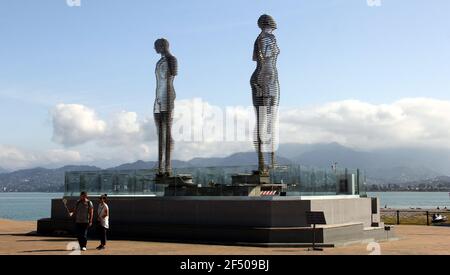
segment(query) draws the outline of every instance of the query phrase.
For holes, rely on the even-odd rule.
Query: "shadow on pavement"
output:
[[[31,240],[17,240],[17,242],[72,242],[77,240],[75,239],[35,239]]]
[[[23,251],[19,253],[38,253],[55,252],[67,252],[69,253],[70,251],[62,249],[55,249],[51,250],[39,250]]]

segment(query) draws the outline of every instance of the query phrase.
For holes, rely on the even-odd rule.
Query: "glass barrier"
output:
[[[271,170],[271,183],[284,184],[283,195],[290,196],[315,196],[338,195],[355,195],[366,196],[365,173],[358,169],[342,169],[330,170],[294,165],[292,166],[281,166]],[[165,196],[165,186],[154,183],[156,170],[150,169],[148,170],[139,170],[117,171],[113,170],[82,172],[67,172],[65,176],[65,196],[78,196],[81,191],[86,191],[91,195],[107,194],[114,196]],[[222,190],[221,187],[231,186],[232,175],[250,173],[255,170],[257,166],[241,166],[237,167],[215,167],[193,168],[178,168],[173,170],[174,174],[191,174],[196,185],[203,187],[216,186],[216,190]],[[228,195],[224,190],[221,195]]]

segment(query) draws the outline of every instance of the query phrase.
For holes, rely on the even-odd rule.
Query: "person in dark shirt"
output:
[[[94,210],[93,204],[88,198],[87,192],[81,192],[80,197],[76,204],[74,211],[71,213],[75,220],[77,237],[80,247],[81,251],[87,251],[87,236],[89,227],[91,227],[93,223],[93,208]]]

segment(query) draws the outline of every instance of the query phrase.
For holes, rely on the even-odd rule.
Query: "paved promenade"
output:
[[[328,248],[323,252],[310,252],[303,248],[267,248],[212,245],[168,243],[129,241],[112,241],[108,243],[108,249],[100,252],[94,249],[99,244],[95,239],[88,243],[88,251],[81,254],[90,255],[201,255],[205,254],[212,255],[298,255],[306,254],[331,255],[348,254],[369,255],[368,244],[358,244],[334,248]],[[384,255],[400,255],[405,254],[409,255],[424,254],[443,254],[450,255],[450,227],[435,227],[402,225],[395,228],[399,240],[384,242],[369,245]],[[35,230],[37,222],[23,222],[0,220],[0,255],[10,254],[15,255],[66,255],[72,253],[66,249],[70,243],[75,241],[75,239],[64,237],[60,238],[29,236],[25,234]]]

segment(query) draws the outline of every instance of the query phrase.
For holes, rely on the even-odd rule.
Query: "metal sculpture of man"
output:
[[[257,67],[251,78],[251,82],[253,101],[256,113],[256,124],[254,144],[258,154],[258,171],[260,175],[268,176],[268,165],[266,165],[264,154],[268,153],[270,155],[272,168],[275,164],[275,153],[278,140],[278,111],[280,91],[277,68],[276,69],[277,58],[280,52],[273,31],[277,29],[277,25],[275,21],[271,16],[264,14],[258,19],[258,26],[262,30],[255,42],[254,47],[253,60],[257,62]]]
[[[174,79],[178,72],[178,66],[177,59],[169,52],[169,42],[165,39],[162,38],[155,41],[155,45],[154,46],[157,53],[161,55],[161,59],[157,62],[155,71],[157,83],[155,103],[154,106],[154,117],[157,129],[158,137],[158,176],[171,176],[172,171],[171,162],[171,154],[173,149],[174,143],[171,132],[173,120],[174,100],[175,102],[176,95],[173,83]]]

